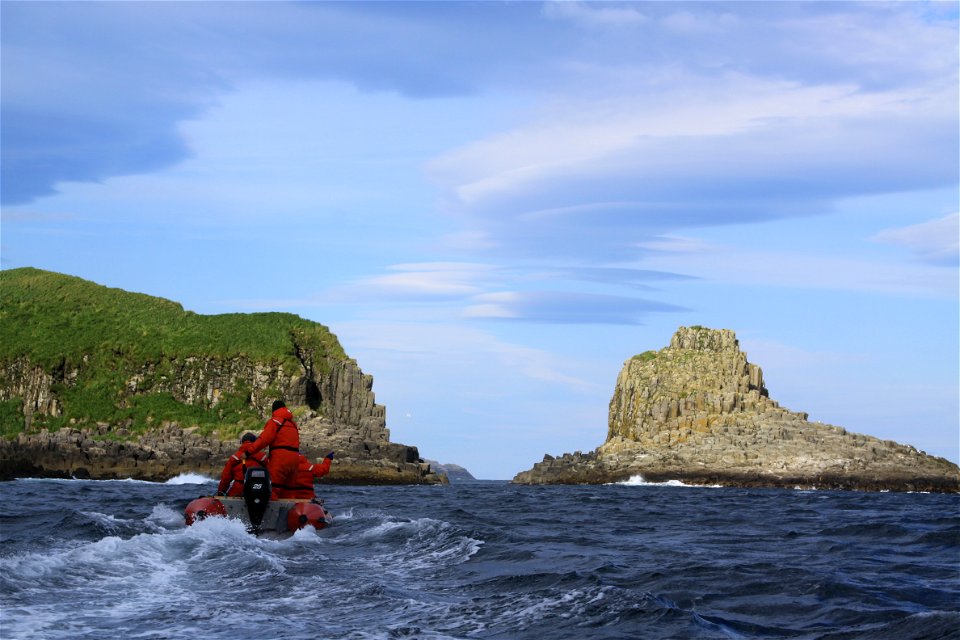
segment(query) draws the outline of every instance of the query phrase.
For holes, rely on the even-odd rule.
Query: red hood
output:
[[[281,407],[273,412],[272,417],[280,421],[291,420],[293,419],[293,415],[287,407]]]

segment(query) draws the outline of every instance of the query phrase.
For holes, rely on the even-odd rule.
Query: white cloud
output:
[[[649,19],[633,6],[614,6],[576,1],[549,1],[543,5],[543,14],[550,19],[567,20],[587,29],[631,28],[645,24]]]
[[[464,310],[465,317],[477,318],[510,319],[553,324],[638,324],[643,317],[651,313],[683,311],[684,308],[638,297],[569,291],[509,291],[483,294],[473,298],[471,305]]]
[[[960,214],[953,213],[941,218],[905,227],[883,230],[872,237],[874,241],[902,246],[912,251],[917,260],[933,264],[956,266],[960,257]]]
[[[701,239],[681,236],[663,235],[665,236],[658,236],[649,240],[638,243],[637,247],[644,250],[652,252],[659,252],[675,254],[703,254],[721,250],[721,248],[714,245]]]
[[[650,284],[691,280],[689,276],[668,272],[621,267],[539,266],[522,265],[495,267],[487,264],[459,262],[434,262],[392,265],[386,274],[356,279],[303,301],[304,306],[327,302],[386,300],[430,307],[434,313],[469,319],[510,320],[555,324],[635,324],[650,313],[681,311],[682,307],[635,296],[637,291],[656,291]],[[627,292],[627,295],[581,291],[586,286],[595,290],[596,285]]]
[[[740,338],[741,349],[746,353],[750,362],[771,370],[793,368],[820,368],[833,367],[843,364],[864,362],[867,358],[864,354],[846,353],[805,349],[773,340],[748,338]]]
[[[396,296],[459,297],[480,293],[482,281],[489,279],[495,269],[487,265],[467,263],[437,262],[435,263],[416,263],[395,265],[387,268],[394,273],[362,279],[351,285],[377,293]]]
[[[706,253],[655,254],[643,260],[643,265],[658,269],[677,270],[702,278],[703,282],[817,290],[856,291],[936,298],[955,298],[958,293],[958,272],[930,265],[890,263],[867,258],[850,257],[782,250],[762,250],[714,244]]]
[[[626,259],[645,236],[666,234],[685,227],[758,221],[828,212],[837,198],[942,186],[956,181],[956,146],[949,140],[956,131],[956,93],[953,87],[927,86],[864,92],[849,84],[808,85],[731,75],[718,79],[684,74],[664,87],[635,87],[631,93],[560,101],[535,121],[463,146],[436,158],[427,168],[446,191],[451,209],[465,215],[474,232],[484,234],[493,253],[554,256],[565,255],[587,260]]]
[[[57,222],[61,222],[74,221],[78,219],[77,215],[72,213],[48,211],[33,209],[28,209],[16,210],[9,207],[0,209],[0,218],[6,223]]]
[[[713,35],[722,33],[732,26],[736,26],[739,22],[738,18],[728,13],[721,14],[697,13],[686,11],[678,11],[661,18],[660,23],[669,31],[680,35],[691,36]]]
[[[355,321],[336,324],[334,330],[345,345],[350,345],[350,353],[359,358],[358,354],[365,354],[362,359],[371,370],[419,372],[423,378],[442,379],[443,375],[436,372],[449,369],[456,372],[447,382],[459,386],[470,386],[478,373],[493,378],[502,377],[500,387],[505,386],[503,380],[523,378],[540,382],[557,383],[567,387],[590,390],[597,389],[597,384],[574,373],[582,369],[582,364],[564,359],[550,352],[505,341],[486,331],[454,324],[419,322],[385,322]]]

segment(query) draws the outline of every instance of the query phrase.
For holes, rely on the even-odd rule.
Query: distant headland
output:
[[[748,362],[733,331],[681,326],[665,349],[644,352],[625,361],[610,401],[607,440],[594,451],[584,454],[579,452],[555,458],[548,455],[531,469],[517,474],[512,482],[523,484],[605,483],[623,481],[638,474],[649,481],[679,480],[687,483],[749,487],[810,487],[839,489],[960,492],[960,467],[946,460],[925,454],[908,445],[849,432],[839,427],[809,421],[807,414],[787,410],[769,397],[760,367]]]
[[[336,453],[335,467],[324,482],[371,484],[431,484],[447,482],[421,459],[417,447],[390,442],[384,407],[375,402],[372,376],[364,374],[326,326],[285,313],[202,315],[187,311],[173,301],[106,287],[71,276],[29,268],[4,270],[0,277],[0,479],[37,476],[164,480],[188,471],[216,475],[239,444],[238,436],[245,431],[260,432],[273,400],[282,397],[293,410],[301,432],[301,450],[314,460],[332,450]]]

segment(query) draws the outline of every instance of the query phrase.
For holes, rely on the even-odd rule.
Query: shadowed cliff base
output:
[[[925,454],[908,445],[848,432],[840,427],[809,421],[806,414],[787,410],[769,398],[760,367],[748,362],[732,331],[681,326],[667,348],[634,356],[623,365],[610,403],[607,441],[594,452],[569,454],[556,458],[548,455],[531,469],[517,474],[512,482],[526,484],[589,483],[621,482],[639,474],[649,481],[677,480],[690,484],[729,486],[956,492],[960,491],[960,468],[947,460]]]

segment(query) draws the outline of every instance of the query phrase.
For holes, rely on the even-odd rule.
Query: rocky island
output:
[[[434,472],[446,475],[450,483],[473,482],[477,479],[465,468],[459,465],[450,463],[441,463],[431,460],[426,460],[431,466]]]
[[[111,478],[128,478],[161,481],[189,471],[216,477],[244,431],[260,432],[274,399],[283,398],[294,413],[301,430],[301,450],[313,460],[332,450],[337,454],[332,472],[323,482],[370,484],[444,484],[447,477],[436,473],[420,457],[417,447],[390,442],[384,407],[375,402],[372,376],[364,374],[326,327],[291,314],[270,313],[205,316],[183,310],[179,303],[105,287],[70,276],[25,267],[0,273],[0,456],[0,480],[25,476]]]
[[[843,489],[960,492],[960,470],[955,464],[892,441],[848,432],[840,427],[809,421],[807,414],[787,410],[769,397],[760,367],[748,362],[733,331],[681,326],[665,349],[643,353],[628,359],[620,373],[610,402],[607,440],[594,451],[584,454],[579,452],[555,458],[548,455],[531,469],[517,474],[512,482],[523,484],[617,483],[638,475],[649,481],[679,480],[685,483],[750,487],[807,487]]]

